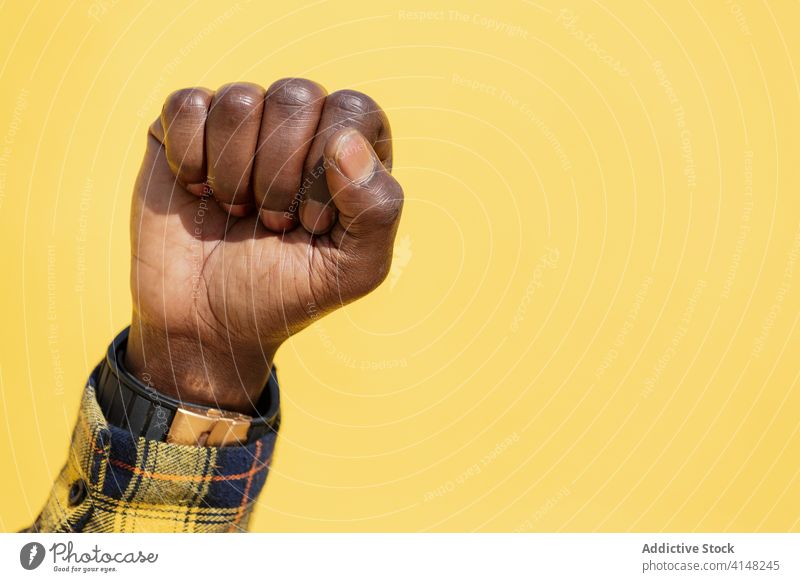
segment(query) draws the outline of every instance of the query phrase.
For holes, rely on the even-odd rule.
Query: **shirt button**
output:
[[[79,479],[73,482],[70,487],[68,495],[68,502],[70,506],[77,506],[85,500],[87,494],[87,490],[84,481]]]

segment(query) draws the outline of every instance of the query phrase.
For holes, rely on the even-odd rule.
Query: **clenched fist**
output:
[[[278,345],[318,317],[368,293],[382,282],[388,271],[403,198],[401,187],[390,174],[392,157],[390,128],[385,114],[370,97],[350,90],[328,94],[319,84],[303,79],[282,79],[265,90],[256,84],[238,83],[223,86],[215,92],[204,88],[183,89],[168,96],[159,119],[150,126],[145,157],[135,186],[131,218],[133,318],[126,359],[127,368],[159,390],[185,400],[250,413],[265,383]]]

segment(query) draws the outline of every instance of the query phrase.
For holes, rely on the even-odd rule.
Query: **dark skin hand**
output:
[[[282,342],[321,316],[374,290],[388,274],[403,198],[402,188],[391,175],[391,133],[386,115],[370,97],[354,91],[341,91],[328,95],[320,85],[304,79],[282,79],[265,90],[251,83],[226,84],[215,92],[203,88],[183,89],[168,96],[160,117],[150,127],[146,153],[134,190],[131,224],[132,244],[131,285],[134,309],[126,360],[127,369],[160,391],[196,403],[249,413],[265,385],[275,353]]]

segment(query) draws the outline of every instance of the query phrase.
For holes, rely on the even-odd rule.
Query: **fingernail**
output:
[[[358,131],[352,131],[342,135],[337,144],[336,149],[335,160],[339,168],[346,177],[355,182],[359,182],[365,180],[372,175],[375,167],[375,161],[370,144],[365,139]]]
[[[293,216],[286,212],[277,211],[273,210],[261,209],[260,214],[261,220],[265,227],[276,232],[283,232],[292,228],[295,224],[295,220]]]
[[[220,207],[227,212],[232,216],[237,217],[241,217],[246,216],[253,207],[253,204],[245,204],[231,205],[223,202],[219,202]]]
[[[328,231],[333,223],[335,218],[335,211],[331,204],[324,204],[315,200],[307,199],[301,208],[300,214],[302,223],[305,229],[314,234],[319,234]]]

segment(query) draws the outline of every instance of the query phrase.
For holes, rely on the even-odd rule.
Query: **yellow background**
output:
[[[127,207],[148,124],[173,88],[248,80],[267,85],[281,76],[309,76],[332,90],[351,87],[373,95],[389,114],[396,139],[395,171],[408,193],[395,264],[388,282],[373,295],[310,327],[279,351],[284,423],[271,476],[258,504],[253,529],[268,531],[750,531],[800,531],[800,328],[800,80],[799,4],[780,2],[386,2],[236,3],[82,0],[71,2],[4,2],[0,8],[0,323],[0,529],[22,528],[38,512],[63,461],[83,382],[114,334],[129,321]]]

